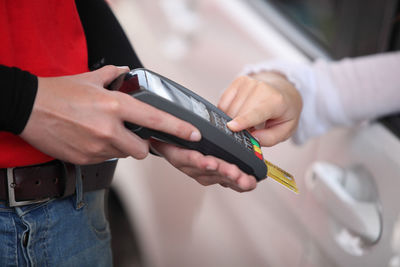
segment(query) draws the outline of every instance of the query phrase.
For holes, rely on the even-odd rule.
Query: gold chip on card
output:
[[[296,183],[293,176],[287,172],[283,170],[277,166],[271,163],[264,159],[265,163],[266,164],[268,169],[267,176],[273,179],[290,190],[296,193],[299,193]]]

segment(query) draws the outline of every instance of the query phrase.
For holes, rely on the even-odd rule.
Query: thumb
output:
[[[120,67],[111,65],[108,65],[92,72],[96,77],[98,82],[104,87],[106,87],[113,81],[122,74],[130,71],[129,67],[125,66]]]

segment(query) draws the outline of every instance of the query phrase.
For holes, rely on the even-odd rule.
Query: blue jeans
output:
[[[98,266],[112,266],[111,243],[111,237],[108,223],[106,219],[104,210],[105,190],[96,191],[82,194],[78,187],[76,195],[67,198],[51,200],[40,204],[35,204],[14,208],[10,208],[0,201],[0,266]]]

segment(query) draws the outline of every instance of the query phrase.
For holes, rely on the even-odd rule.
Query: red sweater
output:
[[[74,0],[64,0],[60,1],[46,0],[25,1],[21,0],[13,0],[11,1],[0,1],[0,34],[1,38],[0,53],[0,64],[17,67],[42,77],[70,75],[88,71],[87,52],[85,36],[75,4]],[[17,136],[7,132],[0,132],[0,168],[20,166],[42,163],[53,159],[49,156],[44,154],[34,148]]]

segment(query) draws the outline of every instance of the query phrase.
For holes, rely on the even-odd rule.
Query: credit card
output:
[[[267,176],[273,179],[290,190],[298,194],[299,192],[295,181],[292,175],[275,165],[264,159],[265,163],[266,164],[268,169],[267,174]]]

